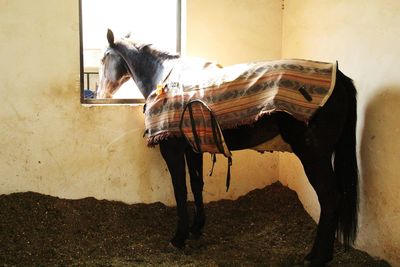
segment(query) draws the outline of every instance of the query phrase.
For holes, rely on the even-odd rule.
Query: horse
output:
[[[336,237],[348,248],[355,243],[358,224],[358,171],[356,151],[357,92],[352,80],[337,69],[335,84],[331,95],[325,104],[321,107],[307,124],[296,119],[286,112],[275,112],[261,117],[251,125],[244,125],[230,129],[221,130],[227,146],[230,150],[238,150],[250,148],[262,143],[279,134],[291,147],[293,152],[300,160],[310,183],[317,195],[321,210],[315,238],[311,251],[306,255],[303,262],[305,266],[323,266],[333,259],[333,250]],[[194,149],[183,136],[175,136],[160,141],[159,146],[161,154],[167,165],[172,181],[177,210],[177,229],[170,242],[176,249],[184,249],[186,240],[191,237],[200,238],[206,219],[203,201],[203,155]],[[107,35],[108,47],[101,61],[101,78],[96,98],[107,98],[112,96],[124,82],[131,77],[146,100],[157,89],[157,85],[166,74],[168,64],[181,57],[180,56],[158,50],[151,45],[137,43],[124,37],[115,41],[113,31],[108,30]],[[191,221],[187,207],[187,191],[185,175],[185,161],[188,168],[191,189],[194,197],[195,211]]]

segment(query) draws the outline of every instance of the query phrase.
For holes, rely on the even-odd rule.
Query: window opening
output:
[[[80,0],[80,14],[81,78],[81,103],[90,104],[125,104],[144,103],[143,97],[132,79],[122,85],[120,89],[115,93],[112,99],[96,99],[96,92],[99,81],[101,61],[104,52],[108,45],[106,34],[108,28],[112,30],[117,38],[122,37],[130,33],[132,39],[140,43],[154,44],[156,48],[173,53],[181,52],[181,0]]]

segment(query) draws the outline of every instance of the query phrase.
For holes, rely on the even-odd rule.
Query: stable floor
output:
[[[235,201],[224,200],[206,204],[207,222],[203,238],[197,241],[189,240],[186,250],[178,251],[168,246],[168,241],[175,228],[175,208],[166,206],[160,203],[127,205],[122,203],[88,198],[80,200],[66,200],[33,193],[20,193],[0,196],[0,266],[186,266],[293,266],[299,263],[310,248],[315,231],[316,225],[309,215],[305,212],[295,192],[277,183],[262,189],[253,191]],[[363,252],[351,249],[347,252],[337,243],[334,261],[329,266],[369,267],[389,266],[386,262],[375,259]]]

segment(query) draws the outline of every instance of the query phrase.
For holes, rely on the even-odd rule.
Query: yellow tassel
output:
[[[163,87],[165,87],[161,84],[158,84],[156,89],[156,93],[158,96],[164,93]]]

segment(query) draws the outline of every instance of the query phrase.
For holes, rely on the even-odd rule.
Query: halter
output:
[[[130,76],[137,85],[137,82],[134,76],[133,71],[130,66],[127,60],[123,54],[121,52],[114,48],[110,47],[108,47],[104,53],[104,57],[108,55],[113,53],[113,52],[122,58],[123,62],[124,62],[125,66],[127,69]]]

